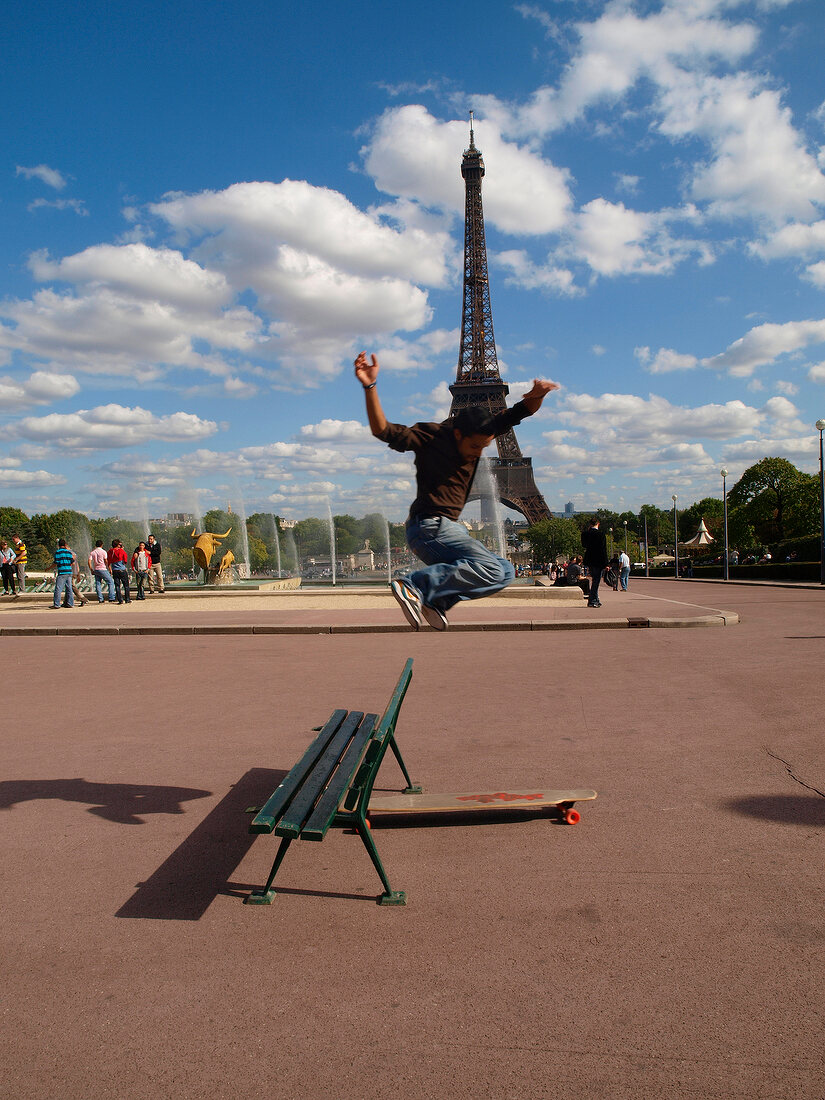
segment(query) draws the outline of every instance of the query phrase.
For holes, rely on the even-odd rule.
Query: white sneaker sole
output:
[[[391,586],[392,593],[398,603],[411,626],[416,630],[420,629],[421,619],[419,609],[420,606],[417,600],[407,595],[407,589],[398,581],[392,581]]]

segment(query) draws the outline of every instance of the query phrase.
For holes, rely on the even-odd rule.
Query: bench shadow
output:
[[[746,816],[753,817],[784,824],[825,827],[825,798],[811,795],[764,795],[725,800],[722,804],[725,808]]]
[[[116,917],[161,920],[199,920],[218,895],[234,892],[239,886],[230,883],[230,877],[258,837],[248,832],[247,808],[265,802],[287,773],[283,770],[253,768],[246,772],[207,816],[145,882],[139,883],[135,892],[116,913]]]
[[[0,810],[8,810],[23,802],[51,799],[89,804],[88,812],[114,823],[130,825],[145,825],[144,817],[149,814],[184,814],[183,802],[210,796],[211,792],[199,789],[156,785],[97,783],[80,778],[45,780],[12,780],[0,781]]]

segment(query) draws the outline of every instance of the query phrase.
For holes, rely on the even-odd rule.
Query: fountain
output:
[[[329,528],[331,567],[332,585],[336,586],[336,550],[334,524],[330,500],[328,497],[327,504]]]
[[[293,562],[293,572],[296,577],[301,577],[301,565],[293,529],[296,521],[292,520],[281,519],[281,527],[284,533],[288,549]]]
[[[276,516],[274,514],[270,514],[273,534],[273,539],[276,556],[277,573],[278,579],[281,579],[282,574],[280,542]]]
[[[387,555],[387,562],[388,584],[391,585],[392,581],[392,563],[389,522],[386,517],[383,517],[384,521]]]
[[[246,514],[244,501],[238,486],[236,485],[235,501],[236,507],[236,511],[239,517],[241,542],[243,554],[243,561],[236,563],[236,567],[241,578],[250,577],[251,573],[248,534],[246,522]]]
[[[483,523],[492,521],[495,537],[498,555],[503,558],[507,558],[507,550],[503,520],[497,489],[489,458],[483,456],[479,461],[476,477],[476,481],[481,498],[481,518]]]

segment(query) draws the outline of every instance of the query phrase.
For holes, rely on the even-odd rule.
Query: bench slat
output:
[[[307,775],[300,789],[290,803],[274,830],[277,836],[295,838],[299,836],[315,804],[324,788],[328,783],[344,751],[361,723],[364,716],[363,712],[351,711],[346,716],[340,727],[331,739],[311,773]]]
[[[250,833],[259,834],[272,832],[282,814],[309,772],[313,769],[348,714],[347,709],[337,709],[332,714],[316,738],[310,745],[298,763],[296,763],[251,822],[249,826]]]
[[[324,838],[337,812],[343,796],[359,766],[365,746],[373,734],[378,716],[374,714],[367,714],[354,736],[335,774],[314,809],[301,834],[302,839],[320,841]]]

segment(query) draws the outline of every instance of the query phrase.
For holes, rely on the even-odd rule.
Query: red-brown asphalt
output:
[[[18,1098],[203,1098],[578,1097],[821,1098],[825,1093],[825,933],[823,924],[825,591],[632,581],[637,593],[740,612],[741,624],[709,629],[425,634],[62,637],[2,638],[4,703],[0,828],[3,834],[2,1009],[2,1095]],[[410,772],[428,791],[521,788],[536,783],[597,789],[575,828],[542,820],[373,830],[393,887],[407,891],[406,908],[377,907],[378,880],[358,838],[333,831],[322,844],[296,843],[289,849],[272,906],[246,907],[240,899],[266,877],[276,846],[272,838],[248,836],[245,806],[263,801],[334,707],[382,710],[408,655],[416,668],[397,731]],[[380,785],[401,787],[395,762],[387,758]]]

